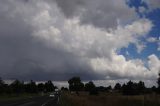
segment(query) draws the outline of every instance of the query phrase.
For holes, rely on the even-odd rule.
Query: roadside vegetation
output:
[[[62,87],[62,94],[60,100],[60,106],[160,106],[160,73],[158,78],[157,81],[158,86],[156,87],[154,86],[150,88],[145,87],[144,81],[143,83],[142,81],[136,82],[128,81],[127,83],[120,85],[122,84],[118,83],[112,88],[111,86],[105,87],[102,86],[96,87],[92,81],[89,82],[85,84],[82,83],[80,77],[74,77],[68,80],[69,85],[69,89]]]
[[[0,101],[5,101],[14,100],[21,99],[30,98],[38,96],[43,96],[55,90],[56,88],[51,81],[48,81],[44,83],[42,83],[36,84],[33,80],[29,81],[31,82],[25,83],[22,81],[16,80],[11,83],[12,84],[6,84],[0,77]]]
[[[60,106],[160,106],[160,75],[159,73],[159,77],[157,80],[157,87],[155,86],[148,88],[146,87],[144,82],[140,81],[139,82],[127,81],[129,82],[123,84],[117,83],[113,88],[110,86],[106,87],[102,86],[96,86],[92,81],[88,81],[90,82],[84,84],[81,80],[80,77],[74,77],[68,80],[69,87],[68,88],[62,87],[61,90],[60,100],[59,102]],[[42,96],[51,92],[55,91],[56,87],[50,80],[44,83],[42,83],[36,84],[33,80],[29,81],[31,82],[25,83],[22,81],[16,80],[10,84],[6,84],[1,78],[0,81],[0,101],[7,101],[21,99],[31,98],[37,96]]]
[[[61,100],[60,101],[60,106],[160,106],[160,96],[158,95],[153,94],[141,95],[124,95],[116,93],[101,93],[97,96],[93,95],[90,95],[86,92],[80,92],[80,94],[78,97],[76,94],[72,94],[68,92],[65,92],[62,96]]]

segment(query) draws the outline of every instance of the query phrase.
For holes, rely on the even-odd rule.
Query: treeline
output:
[[[0,95],[7,94],[15,94],[30,93],[38,93],[42,92],[45,93],[54,91],[56,88],[52,82],[51,80],[50,82],[50,80],[44,83],[35,84],[37,83],[32,80],[30,82],[26,83],[25,83],[22,81],[16,80],[11,83],[12,84],[6,84],[0,77]]]
[[[154,86],[150,88],[147,88],[144,83],[144,82],[141,81],[137,82],[128,81],[127,83],[121,85],[120,83],[114,84],[116,85],[112,88],[111,86],[106,87],[102,86],[95,86],[95,84],[91,81],[90,81],[87,83],[83,83],[80,78],[81,77],[74,77],[68,80],[69,88],[70,89],[62,87],[61,90],[66,91],[76,92],[77,95],[79,95],[79,91],[84,91],[89,92],[90,95],[98,95],[100,91],[101,92],[116,92],[121,93],[124,95],[138,95],[150,93],[155,93],[160,94],[160,75],[159,73],[159,77],[157,80],[157,87]],[[6,84],[0,77],[0,95],[3,94],[11,94],[16,93],[14,94],[31,93],[38,93],[43,92],[45,93],[55,91],[55,89],[58,87],[54,86],[54,85],[51,80],[48,81],[44,83],[42,83],[36,84],[33,80],[29,81],[31,82],[25,83],[22,81],[16,80],[10,84]]]
[[[90,95],[98,95],[99,92],[115,92],[120,93],[124,95],[138,95],[152,93],[156,93],[160,94],[160,75],[159,73],[159,78],[157,80],[158,87],[152,86],[154,87],[148,88],[146,87],[144,83],[144,82],[141,81],[137,82],[132,82],[131,80],[126,83],[121,85],[120,83],[116,83],[114,87],[112,88],[111,86],[105,87],[101,86],[97,87],[95,85],[92,81],[88,81],[90,82],[83,84],[80,78],[81,77],[74,77],[68,80],[69,88],[69,91],[74,92],[72,91],[76,92],[77,95],[79,95],[79,91],[85,91],[89,92]],[[68,90],[67,88],[62,87],[62,90]]]

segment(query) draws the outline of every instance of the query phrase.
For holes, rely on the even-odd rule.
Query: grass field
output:
[[[80,96],[78,96],[75,94],[70,94],[69,92],[67,93],[63,93],[60,100],[60,105],[63,106],[160,106],[160,95],[151,94],[149,95],[145,95],[129,96],[124,96],[120,94],[106,93],[101,94],[97,96],[91,96],[86,93],[80,93]]]

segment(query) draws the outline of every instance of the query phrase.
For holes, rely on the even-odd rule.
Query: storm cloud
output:
[[[64,13],[66,17],[74,17],[75,15],[80,17],[81,23],[82,24],[91,24],[95,26],[96,27],[105,28],[105,29],[109,28],[113,28],[117,27],[118,23],[128,23],[133,20],[137,18],[138,18],[135,11],[135,8],[131,8],[127,6],[127,1],[123,0],[86,0],[55,0],[60,8],[60,10]]]
[[[134,44],[137,48],[137,52],[143,50],[143,46],[139,39],[145,37],[148,32],[152,29],[153,25],[150,20],[143,18],[138,18],[134,8],[128,7],[126,2],[122,0],[117,1],[113,0],[11,0],[6,0],[4,1],[0,1],[0,51],[0,72],[2,77],[7,78],[19,78],[24,80],[28,80],[32,79],[37,80],[66,80],[73,76],[80,76],[84,79],[130,79],[153,79],[157,77],[160,61],[158,57],[154,54],[149,56],[147,61],[148,67],[145,66],[144,62],[140,59],[133,59],[127,60],[124,55],[119,55],[117,51],[124,47],[128,47],[129,44]]]

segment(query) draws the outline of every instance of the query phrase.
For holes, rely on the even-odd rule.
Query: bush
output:
[[[97,88],[94,88],[90,90],[89,93],[91,95],[98,95],[99,94]]]

